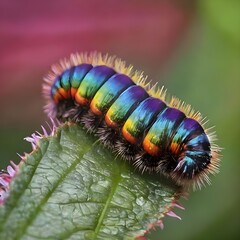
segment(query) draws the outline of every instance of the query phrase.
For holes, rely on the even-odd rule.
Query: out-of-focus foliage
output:
[[[219,139],[218,143],[223,149],[222,165],[220,169],[220,174],[213,178],[212,185],[199,192],[192,193],[189,200],[184,202],[187,211],[179,213],[182,217],[183,221],[176,221],[175,219],[165,218],[165,229],[152,234],[152,239],[176,239],[180,240],[203,239],[240,239],[239,216],[240,212],[238,201],[240,197],[239,186],[240,178],[239,143],[240,129],[239,125],[240,113],[240,44],[239,40],[240,32],[240,10],[239,1],[235,0],[226,1],[222,0],[200,0],[196,6],[186,4],[180,6],[179,1],[134,1],[134,8],[122,8],[121,13],[125,12],[124,18],[129,15],[133,16],[132,9],[134,10],[135,17],[139,12],[138,28],[131,19],[132,25],[122,23],[120,15],[112,14],[113,29],[108,27],[108,31],[90,28],[84,32],[84,40],[89,39],[89,44],[81,45],[81,39],[73,48],[69,47],[59,54],[53,51],[57,48],[57,39],[61,40],[63,36],[59,36],[46,52],[47,39],[45,39],[45,52],[33,51],[29,50],[28,56],[33,58],[37,55],[50,53],[51,57],[42,65],[38,61],[34,66],[35,71],[28,75],[23,74],[31,69],[22,63],[21,68],[22,75],[28,78],[27,85],[29,89],[22,95],[19,87],[11,97],[10,103],[12,108],[8,109],[7,101],[1,100],[1,110],[4,106],[4,112],[8,114],[9,119],[13,114],[13,108],[20,109],[22,115],[37,115],[34,126],[40,125],[43,120],[39,122],[42,103],[40,99],[39,89],[33,88],[34,94],[28,93],[33,86],[33,81],[36,81],[40,89],[40,78],[47,70],[49,65],[59,57],[67,56],[70,51],[91,49],[90,45],[97,50],[106,51],[109,45],[110,52],[114,53],[143,70],[152,78],[167,87],[168,92],[191,104],[195,109],[199,111],[210,120],[209,126],[215,125],[215,130]],[[9,142],[7,147],[1,148],[1,158],[20,150]],[[170,42],[170,36],[178,40],[169,46],[172,51],[164,55],[164,60],[159,56],[165,52],[160,50],[159,45],[164,49]],[[10,74],[13,79],[11,83],[14,89],[13,81],[17,82],[21,74],[14,74],[10,67],[5,67],[4,76]],[[162,17],[161,24],[169,24],[168,19],[172,19],[172,25],[163,30],[162,39],[158,35],[163,27],[159,27],[158,11]],[[114,38],[114,34],[121,29],[127,29],[132,26],[128,33],[132,37],[125,38],[124,31],[122,37]],[[11,120],[11,124],[15,123],[14,127],[23,128],[25,120],[21,117],[21,125],[15,115]],[[147,46],[155,44],[157,50],[153,50],[146,55]],[[140,43],[134,46],[134,42],[140,41],[143,35],[148,36]],[[95,46],[95,42],[100,43],[101,39],[105,47]],[[32,95],[22,106],[24,96],[29,97],[28,94]],[[165,7],[170,5],[175,7],[167,8],[172,10],[170,15]],[[17,56],[18,63],[23,59],[18,56],[25,56],[23,53]],[[28,100],[33,103],[28,105],[26,112],[25,105]],[[52,39],[57,31],[57,28],[51,33]],[[12,131],[16,140],[20,141],[18,136]],[[88,23],[88,15],[85,13],[85,22]],[[7,125],[5,120],[5,127],[11,129],[12,125]],[[163,5],[155,5],[157,2],[164,2]],[[104,18],[104,15],[94,15],[97,17]],[[73,37],[73,31],[67,34]],[[11,91],[8,91],[6,96],[10,96]],[[59,25],[58,30],[64,28]],[[5,141],[0,134],[1,141]],[[4,45],[7,49],[7,40]],[[22,97],[17,97],[17,92]],[[147,18],[151,15],[156,17]],[[169,29],[176,33],[174,35]],[[30,134],[27,129],[26,134]],[[38,64],[42,66],[37,68]],[[30,123],[26,121],[26,125]]]
[[[227,38],[228,38],[229,44],[232,45],[237,44],[239,47],[240,41],[240,26],[239,28],[240,20],[240,1],[236,0],[213,0],[209,1],[207,0],[203,0],[200,7],[202,7],[202,13],[203,15],[209,22],[211,24],[215,27],[217,31],[221,31],[223,35]]]

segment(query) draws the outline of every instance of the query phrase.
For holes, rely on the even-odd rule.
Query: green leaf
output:
[[[137,236],[144,234],[145,230],[157,223],[170,210],[181,193],[181,189],[165,178],[152,174],[142,174],[135,170],[129,164],[114,156],[111,151],[96,142],[95,138],[85,133],[79,126],[72,124],[63,124],[52,137],[44,137],[40,140],[36,149],[26,157],[17,175],[13,180],[10,186],[9,196],[6,200],[5,204],[0,207],[0,239],[133,239]]]

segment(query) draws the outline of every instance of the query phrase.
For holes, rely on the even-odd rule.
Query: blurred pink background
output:
[[[11,126],[12,124],[27,125],[34,123],[42,123],[45,117],[42,111],[43,102],[41,94],[42,77],[49,71],[50,66],[61,58],[67,57],[73,52],[90,51],[95,50],[116,55],[129,63],[134,65],[136,69],[143,70],[149,77],[158,81],[161,74],[173,58],[174,52],[179,46],[182,38],[186,33],[190,25],[194,10],[194,1],[170,1],[165,0],[155,1],[145,1],[141,0],[129,1],[100,1],[96,0],[92,1],[67,0],[57,1],[41,1],[19,0],[5,1],[0,0],[0,72],[1,86],[0,103],[1,117],[0,122],[1,126]]]

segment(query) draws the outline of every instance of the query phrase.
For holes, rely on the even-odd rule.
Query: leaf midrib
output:
[[[111,191],[108,197],[104,207],[98,220],[98,222],[94,232],[95,232],[95,236],[97,236],[99,232],[102,225],[102,223],[107,212],[107,210],[108,210],[114,195],[118,186],[120,182],[122,177],[121,176],[121,172],[119,172],[119,174],[117,178],[118,179],[114,178],[113,184],[114,183],[111,189]]]
[[[99,236],[98,235],[102,226],[103,221],[110,206],[111,202],[113,198],[117,188],[122,178],[121,172],[119,170],[119,174],[118,176],[114,175],[114,179],[113,183],[115,183],[112,185],[110,193],[106,201],[107,202],[101,203],[104,204],[104,207],[98,219],[95,229],[84,229],[84,231],[81,227],[77,227],[70,232],[63,234],[59,237],[62,239],[67,239],[73,234],[80,231],[93,232],[94,232],[93,239],[94,239]]]

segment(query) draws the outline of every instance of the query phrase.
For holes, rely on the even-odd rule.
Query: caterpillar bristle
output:
[[[56,118],[63,122],[69,120],[80,124],[90,133],[96,135],[103,144],[113,150],[116,154],[129,161],[142,172],[149,171],[159,172],[171,178],[179,185],[197,188],[210,183],[209,175],[217,173],[219,168],[219,153],[221,149],[215,144],[216,136],[211,127],[207,128],[208,122],[201,114],[183,101],[174,96],[170,97],[164,87],[159,88],[157,83],[153,84],[142,71],[137,71],[130,65],[115,56],[104,55],[97,52],[71,54],[69,59],[62,59],[59,63],[52,65],[50,72],[45,77],[42,91],[47,103],[44,109],[50,117]]]

